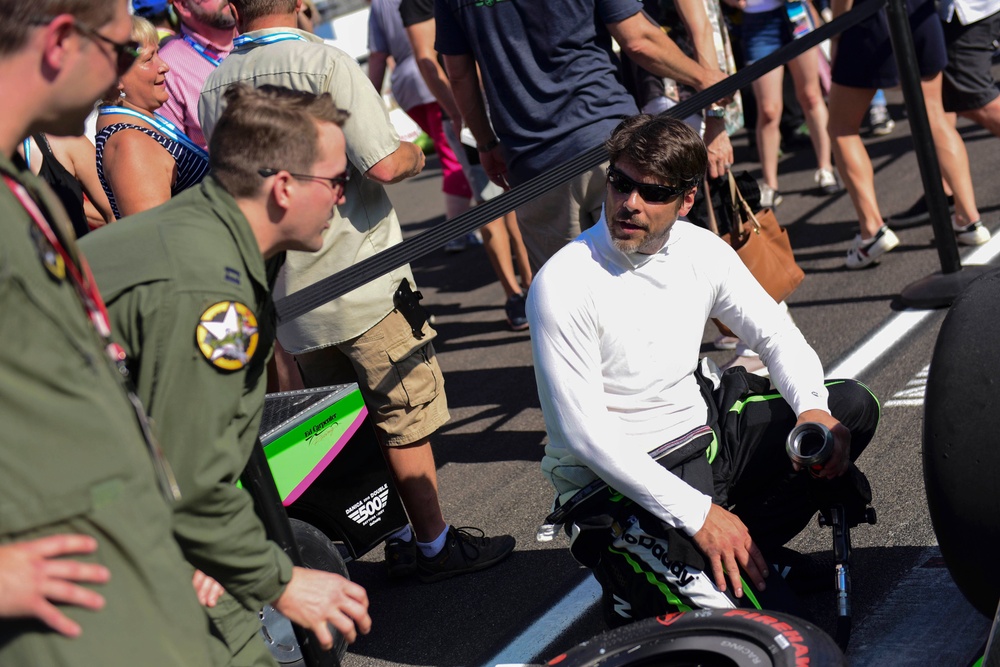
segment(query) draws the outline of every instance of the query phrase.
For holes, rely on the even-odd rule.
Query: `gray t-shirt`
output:
[[[437,101],[424,81],[413,54],[399,11],[400,0],[372,0],[369,15],[368,51],[386,53],[392,56],[395,63],[390,79],[392,94],[402,109],[407,110],[420,105]]]

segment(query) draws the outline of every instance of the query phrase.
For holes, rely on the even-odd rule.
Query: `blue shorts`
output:
[[[747,66],[761,59],[793,41],[791,25],[785,6],[770,11],[755,13],[743,12],[742,36]]]

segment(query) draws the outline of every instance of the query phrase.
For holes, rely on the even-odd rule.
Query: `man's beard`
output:
[[[204,10],[199,6],[190,5],[189,9],[196,19],[212,28],[222,30],[234,28],[236,24],[235,19],[225,8],[219,10],[215,12],[209,12]]]
[[[614,230],[610,229],[610,235],[613,245],[621,252],[628,254],[635,254],[639,253],[650,254],[657,252],[664,246],[670,231],[670,226],[659,233],[651,233],[648,225],[641,225],[641,227],[646,233],[644,237],[640,239],[625,239],[617,238],[614,234]],[[631,221],[631,218],[615,218],[615,222]],[[609,227],[615,223],[611,222]]]

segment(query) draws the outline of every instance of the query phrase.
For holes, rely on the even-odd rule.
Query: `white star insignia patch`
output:
[[[238,302],[223,301],[214,304],[203,312],[196,327],[196,343],[203,356],[214,366],[222,370],[235,371],[244,368],[252,359],[258,344],[258,325],[255,315],[246,305]]]

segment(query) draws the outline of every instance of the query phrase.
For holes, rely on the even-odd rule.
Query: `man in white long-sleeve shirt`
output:
[[[698,607],[732,607],[755,601],[769,570],[760,550],[778,547],[799,532],[828,496],[861,473],[844,474],[871,439],[880,415],[876,398],[855,381],[824,382],[821,361],[794,324],[760,286],[730,247],[708,231],[676,219],[689,211],[708,160],[702,140],[682,122],[664,117],[637,116],[626,119],[607,142],[610,158],[604,216],[600,222],[553,256],[538,274],[528,300],[537,383],[549,439],[542,468],[557,490],[557,506],[599,477],[614,490],[600,499],[600,512],[612,518],[597,549],[574,549],[574,553],[592,567],[605,592],[607,620],[614,624],[665,611]],[[720,418],[710,385],[696,374],[704,326],[709,317],[719,318],[760,354],[778,391],[753,392],[753,380],[741,372],[724,376],[727,388],[750,383]],[[835,435],[834,455],[814,477],[796,472],[784,451],[784,439],[796,423],[821,422]],[[649,452],[671,442],[678,443],[668,459],[655,463]]]

